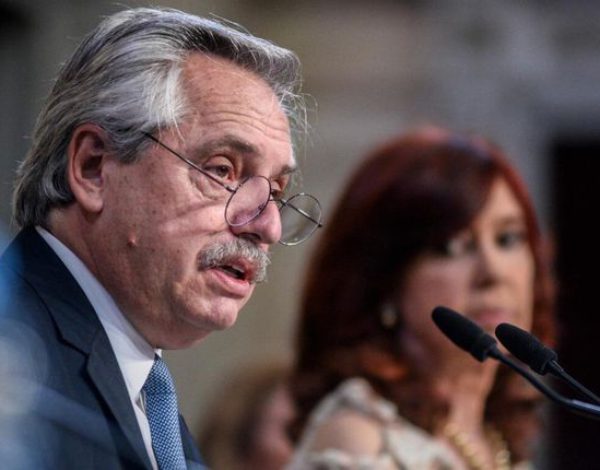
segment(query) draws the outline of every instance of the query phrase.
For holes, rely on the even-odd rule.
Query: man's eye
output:
[[[272,199],[276,200],[287,199],[289,196],[290,189],[290,185],[288,180],[281,181],[277,180],[271,180],[271,195]]]
[[[230,182],[235,179],[235,171],[233,167],[230,163],[220,162],[216,162],[214,163],[210,163],[203,166],[203,169],[223,181]]]
[[[211,171],[217,176],[218,176],[222,178],[227,178],[231,173],[231,169],[225,165],[221,165],[216,167],[211,168],[210,172]]]
[[[271,195],[272,199],[276,200],[280,200],[280,199],[285,197],[285,191],[280,188],[278,184],[272,183],[271,186]]]

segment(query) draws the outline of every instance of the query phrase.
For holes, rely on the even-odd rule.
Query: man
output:
[[[307,195],[282,197],[296,168],[291,136],[304,114],[298,94],[299,64],[293,53],[219,23],[172,10],[134,9],[108,17],[86,38],[63,67],[37,123],[31,150],[19,169],[14,198],[14,216],[21,230],[0,260],[0,272],[5,288],[0,304],[5,350],[19,350],[19,385],[10,396],[22,395],[16,404],[5,398],[22,418],[13,438],[19,463],[38,468],[186,468],[201,461],[185,424],[177,413],[172,382],[161,357],[161,350],[190,347],[212,331],[230,327],[266,271],[269,246],[275,243],[298,244],[320,226],[320,208],[317,200]]]

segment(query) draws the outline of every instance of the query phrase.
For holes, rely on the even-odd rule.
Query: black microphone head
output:
[[[497,337],[507,350],[537,373],[543,375],[547,373],[549,364],[557,359],[557,355],[555,351],[545,346],[532,334],[513,325],[505,323],[502,323],[496,328],[495,333]]]
[[[478,360],[482,362],[490,355],[495,356],[496,348],[496,341],[492,336],[488,334],[478,325],[469,319],[458,313],[448,308],[441,306],[437,306],[432,313],[432,319],[441,331],[453,342],[459,347],[468,352]]]

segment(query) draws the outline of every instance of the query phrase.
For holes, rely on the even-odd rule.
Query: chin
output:
[[[210,332],[213,331],[219,331],[227,329],[233,326],[237,320],[241,306],[236,303],[230,301],[211,306],[206,312],[206,310],[189,313],[189,317],[187,318],[188,328],[196,328]]]
[[[218,315],[217,318],[211,319],[212,329],[216,331],[220,331],[228,329],[233,326],[236,322],[238,317],[237,311],[235,314],[226,314]]]
[[[231,320],[224,320],[216,321],[204,319],[201,321],[178,317],[180,319],[169,326],[164,325],[158,334],[152,337],[148,337],[148,341],[153,347],[168,350],[174,350],[185,349],[196,345],[212,332],[226,329],[235,322],[235,318]]]
[[[172,318],[177,318],[178,329],[183,330],[187,329],[191,330],[195,329],[208,332],[223,330],[229,328],[235,324],[241,309],[246,303],[249,298],[232,298],[221,295],[196,295],[188,292],[184,295],[180,295],[176,302],[172,302],[170,307]]]
[[[179,317],[179,320],[168,329],[164,329],[161,335],[161,339],[158,343],[158,347],[169,350],[185,349],[196,345],[202,341],[205,337],[214,332],[224,330],[232,326],[235,322],[237,315],[229,315],[216,318],[207,318],[204,315],[200,321],[197,317]]]

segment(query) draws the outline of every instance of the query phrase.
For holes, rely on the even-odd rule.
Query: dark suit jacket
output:
[[[57,256],[32,227],[20,232],[0,258],[0,319],[0,339],[19,350],[19,364],[11,364],[17,374],[0,378],[4,382],[18,376],[25,379],[24,384],[34,384],[31,388],[23,386],[23,395],[27,396],[25,411],[10,415],[13,443],[17,449],[22,448],[25,456],[25,468],[104,469],[125,468],[129,469],[150,468],[150,464],[122,374],[106,334],[94,310],[78,284]],[[190,433],[180,416],[181,433],[189,466],[194,467],[201,459]]]

